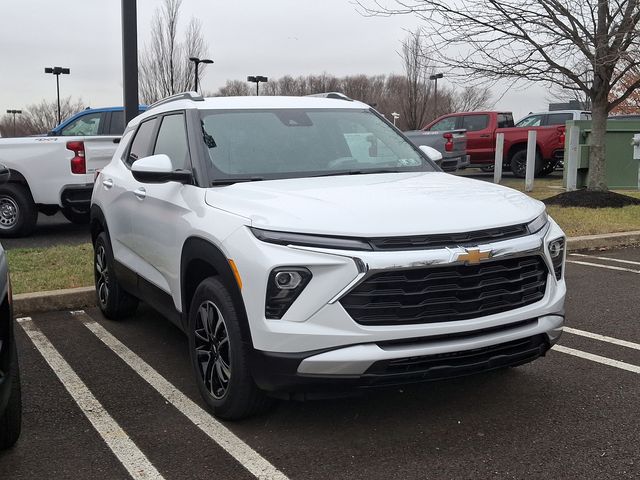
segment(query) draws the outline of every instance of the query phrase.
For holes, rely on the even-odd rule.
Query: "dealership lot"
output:
[[[146,307],[135,317],[119,323],[105,320],[96,309],[80,312],[55,312],[22,319],[18,327],[25,409],[23,437],[12,451],[0,453],[0,478],[22,479],[207,478],[289,478],[294,479],[357,478],[455,478],[638,478],[640,474],[640,323],[637,295],[640,287],[640,248],[568,256],[567,329],[560,346],[543,359],[522,367],[473,377],[375,392],[363,397],[301,403],[281,402],[268,414],[240,422],[221,424],[205,413],[189,364],[186,338],[166,320]]]

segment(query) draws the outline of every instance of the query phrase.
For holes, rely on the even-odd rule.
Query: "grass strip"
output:
[[[90,243],[76,245],[61,245],[44,248],[35,248],[13,249],[6,252],[8,260],[13,291],[14,294],[71,288],[93,285],[93,277],[92,260],[93,250]]]

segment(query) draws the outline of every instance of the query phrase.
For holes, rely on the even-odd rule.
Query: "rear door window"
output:
[[[483,130],[487,128],[489,124],[489,115],[464,115],[461,128],[465,129],[470,132]]]
[[[512,114],[502,113],[497,115],[497,124],[498,128],[509,128],[514,126],[514,123]]]
[[[573,120],[573,113],[551,113],[547,115],[547,125],[565,125],[567,121]]]

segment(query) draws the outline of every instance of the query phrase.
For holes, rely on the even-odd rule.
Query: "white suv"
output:
[[[191,93],[161,101],[130,123],[111,163],[100,174],[93,193],[91,215],[97,296],[104,315],[115,320],[131,314],[141,298],[181,327],[188,334],[191,359],[200,391],[215,414],[223,418],[239,418],[263,409],[269,396],[304,398],[315,394],[452,377],[525,363],[542,355],[560,338],[564,319],[564,234],[538,201],[504,187],[442,173],[434,162],[368,105],[346,99],[299,97],[236,97],[203,99]]]

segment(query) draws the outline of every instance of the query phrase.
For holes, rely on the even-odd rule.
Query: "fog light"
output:
[[[549,252],[551,258],[555,276],[558,281],[562,278],[564,255],[565,247],[565,238],[561,238],[552,241],[548,244],[548,248]]]
[[[265,317],[268,319],[281,319],[288,310],[310,281],[312,277],[311,273],[307,268],[301,267],[280,267],[273,270],[270,275],[268,280],[265,305]]]

